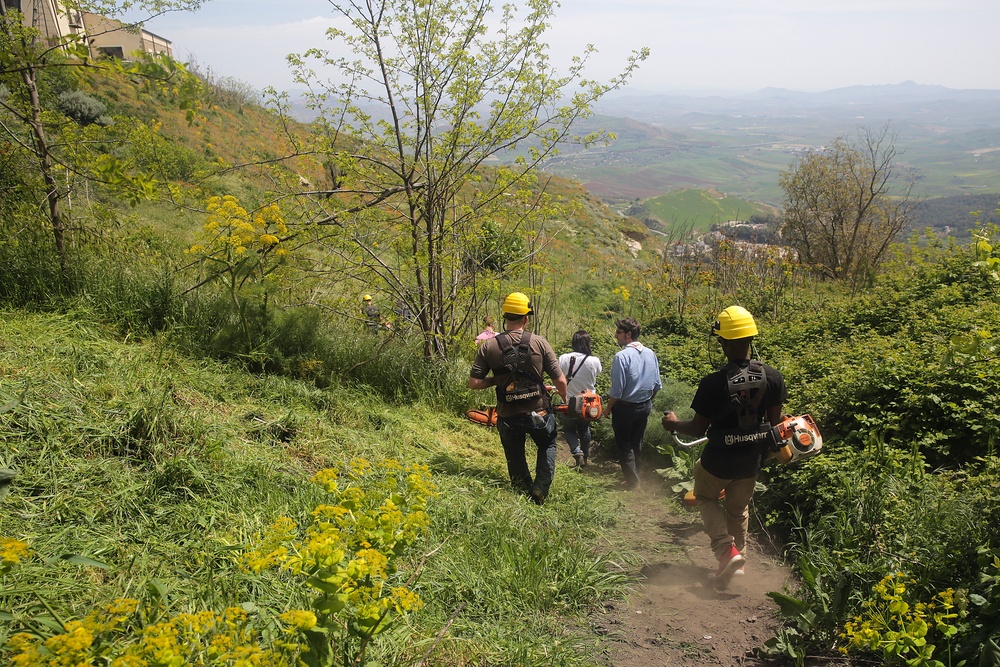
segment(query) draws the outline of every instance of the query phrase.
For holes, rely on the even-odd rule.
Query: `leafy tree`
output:
[[[148,82],[171,83],[192,108],[199,86],[182,66],[165,57],[141,59],[126,66],[114,61],[91,62],[88,45],[81,34],[70,34],[59,37],[45,35],[25,24],[21,12],[8,8],[6,0],[0,0],[0,85],[6,92],[0,96],[0,134],[28,158],[35,176],[24,180],[38,193],[40,210],[45,209],[64,283],[70,281],[66,238],[68,221],[63,205],[71,193],[70,175],[132,191],[131,198],[148,194],[153,184],[140,174],[126,174],[123,164],[108,156],[97,157],[85,148],[99,143],[100,137],[94,135],[80,136],[72,126],[73,122],[111,124],[92,103],[97,101],[83,98],[64,88],[62,97],[50,90],[48,79],[60,79],[66,87],[65,71],[92,68],[117,69],[141,76]],[[60,10],[70,14],[87,11],[113,17],[130,10],[153,14],[198,7],[202,0],[69,0],[58,3]]]
[[[782,232],[788,243],[797,250],[802,260],[820,269],[826,277],[847,282],[854,290],[871,283],[891,243],[907,224],[917,203],[911,196],[913,180],[905,180],[896,162],[895,134],[891,134],[887,126],[877,131],[859,127],[857,141],[852,143],[839,136],[828,148],[805,155],[779,176],[779,183],[784,191],[785,217]]]
[[[316,216],[323,240],[340,263],[334,268],[378,287],[410,308],[423,335],[425,356],[447,356],[449,346],[497,283],[477,279],[476,268],[486,258],[468,255],[482,251],[481,230],[490,221],[489,235],[502,239],[513,233],[528,237],[542,220],[554,214],[535,175],[539,164],[571,137],[571,124],[591,114],[591,104],[609,91],[623,86],[648,50],[633,52],[620,75],[603,84],[584,78],[584,67],[595,50],[589,45],[562,76],[550,62],[544,36],[558,4],[553,0],[530,0],[518,6],[504,4],[496,22],[490,0],[445,0],[438,2],[403,0],[370,0],[366,2],[331,2],[335,12],[346,18],[351,28],[328,30],[330,40],[350,48],[356,60],[315,48],[289,58],[297,81],[309,88],[308,103],[322,115],[319,123],[336,167],[336,196],[320,198],[323,208]],[[517,150],[520,156],[511,166],[486,170],[485,163]],[[340,77],[324,83],[312,67],[332,68]],[[501,271],[512,266],[509,256],[485,261]],[[352,137],[354,148],[343,150],[344,137]],[[603,138],[593,134],[575,140],[589,142]],[[502,243],[505,252],[518,244]]]

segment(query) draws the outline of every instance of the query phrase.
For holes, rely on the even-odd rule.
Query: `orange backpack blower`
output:
[[[586,390],[577,395],[570,397],[567,403],[554,406],[554,410],[558,413],[567,415],[576,419],[581,419],[587,421],[594,421],[599,419],[603,416],[603,411],[601,399],[599,395],[589,390]]]

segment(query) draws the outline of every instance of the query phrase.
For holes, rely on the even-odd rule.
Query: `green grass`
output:
[[[422,550],[428,555],[416,588],[428,605],[402,626],[403,637],[390,633],[370,650],[374,658],[432,649],[431,639],[454,616],[447,640],[435,646],[435,664],[485,664],[516,654],[520,665],[587,664],[594,639],[566,630],[592,606],[622,594],[629,581],[620,564],[627,553],[608,554],[599,537],[614,524],[618,503],[606,493],[606,480],[559,469],[549,503],[539,509],[508,489],[505,461],[496,434],[420,401],[389,404],[363,386],[336,381],[325,389],[282,377],[250,375],[226,364],[185,357],[160,338],[137,343],[118,339],[114,331],[78,315],[30,314],[9,310],[0,324],[0,398],[3,402],[25,391],[24,402],[0,418],[0,465],[18,473],[0,516],[0,535],[29,542],[36,555],[4,578],[0,607],[13,615],[4,632],[57,626],[56,619],[80,618],[96,605],[123,596],[165,601],[173,612],[252,604],[263,617],[302,601],[303,591],[284,575],[252,575],[238,566],[239,553],[278,516],[303,516],[318,500],[308,477],[318,469],[359,457],[428,463],[440,492],[429,508],[433,528]],[[496,623],[497,618],[525,619],[514,626]]]
[[[733,220],[747,220],[752,215],[765,215],[770,211],[767,207],[735,197],[724,196],[705,190],[686,189],[681,191],[659,196],[646,201],[644,206],[654,216],[668,225],[690,227],[697,231],[707,231],[711,225]]]

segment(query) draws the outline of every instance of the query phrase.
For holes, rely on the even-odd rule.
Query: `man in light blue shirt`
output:
[[[638,342],[641,330],[639,323],[632,317],[617,321],[615,338],[621,348],[612,361],[610,398],[605,413],[611,415],[620,464],[624,475],[626,488],[638,490],[641,485],[638,470],[638,465],[642,447],[642,441],[652,407],[652,398],[662,387],[656,354]]]

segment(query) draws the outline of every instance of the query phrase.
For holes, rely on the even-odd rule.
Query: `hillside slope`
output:
[[[507,489],[505,464],[496,434],[422,403],[391,405],[356,385],[340,384],[321,390],[300,381],[248,374],[229,366],[182,356],[165,341],[121,341],[99,324],[77,316],[8,312],[0,325],[0,397],[23,393],[22,401],[0,419],[5,448],[0,464],[16,473],[0,517],[0,538],[25,541],[31,551],[4,579],[0,607],[9,629],[50,633],[61,622],[83,617],[115,598],[133,597],[151,611],[159,601],[175,612],[199,613],[235,605],[251,612],[250,628],[301,601],[304,592],[292,578],[248,571],[243,555],[279,516],[304,517],[319,496],[310,491],[309,478],[321,469],[389,458],[428,467],[439,494],[430,503],[431,536],[403,567],[421,576],[415,588],[427,606],[412,614],[404,631],[370,649],[388,660],[424,659],[428,665],[499,663],[533,665],[594,665],[610,654],[618,666],[649,664],[626,648],[637,641],[607,623],[647,611],[641,641],[674,633],[674,615],[649,614],[647,594],[624,598],[628,585],[658,586],[648,568],[664,567],[657,554],[671,554],[672,566],[699,578],[714,601],[679,614],[701,618],[718,632],[751,609],[758,615],[770,614],[765,588],[782,583],[788,572],[719,595],[712,593],[709,550],[648,523],[649,516],[681,527],[685,536],[700,532],[649,470],[643,496],[632,498],[618,488],[619,471],[608,444],[595,443],[592,465],[581,474],[562,445],[556,479],[548,502],[541,509]],[[754,649],[763,629],[775,624],[762,618],[742,640],[734,637],[719,656],[739,657]],[[641,500],[644,518],[622,520],[621,510]],[[779,566],[761,552],[755,566],[772,571]],[[683,656],[690,650],[680,641],[662,655]],[[20,591],[34,591],[46,598],[45,608]],[[676,560],[689,550],[698,567]],[[0,632],[0,656],[13,656],[2,648],[8,629]]]

